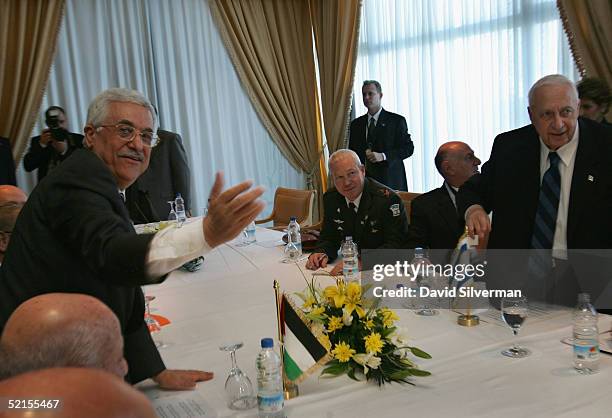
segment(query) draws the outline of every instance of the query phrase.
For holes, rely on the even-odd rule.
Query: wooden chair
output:
[[[295,216],[301,227],[307,227],[312,225],[312,221],[315,198],[315,190],[303,190],[278,187],[275,192],[273,209],[271,215],[267,218],[255,221],[256,224],[262,224],[272,221],[273,225],[271,229],[280,230],[285,229],[289,222],[290,216]]]
[[[421,195],[421,193],[406,192],[402,191],[398,191],[396,192],[401,199],[404,204],[408,221],[409,224],[410,222],[411,208],[411,201],[417,197]]]

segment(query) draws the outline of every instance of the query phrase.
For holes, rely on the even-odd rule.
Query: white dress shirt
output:
[[[360,202],[363,193],[364,192],[360,193],[358,197],[354,200],[352,202],[355,206],[355,212],[357,213],[359,208]],[[346,198],[345,196],[345,199],[348,207],[351,202],[348,198]]]

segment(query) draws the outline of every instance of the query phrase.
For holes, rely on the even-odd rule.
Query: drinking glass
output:
[[[422,307],[414,313],[421,316],[434,316],[438,314],[438,310],[430,308],[428,302],[429,296],[420,299],[422,302]],[[432,286],[433,279],[426,274],[419,274],[416,278],[416,283],[417,285],[415,289],[417,293],[420,291],[419,288],[425,288],[431,290]]]
[[[523,323],[528,315],[528,305],[526,297],[508,297],[501,300],[501,310],[502,318],[507,325],[511,328],[515,337],[518,336],[518,333]],[[530,350],[521,347],[515,342],[514,346],[501,352],[505,356],[516,358],[522,358],[531,354]]]
[[[229,408],[236,410],[246,410],[257,406],[257,399],[254,395],[253,387],[249,378],[238,368],[236,360],[236,350],[243,346],[243,342],[232,342],[219,347],[220,350],[230,352],[232,367],[225,383],[225,389]]]
[[[159,336],[161,330],[161,326],[159,323],[151,313],[150,310],[150,302],[154,300],[157,297],[150,295],[145,295],[145,304],[146,308],[145,315],[145,324],[147,325],[148,329],[152,336],[155,344],[157,348],[164,348],[168,345],[164,343]]]
[[[171,208],[171,210],[169,213],[168,217],[168,221],[177,221],[177,216],[176,212],[174,208],[175,202],[174,200],[170,201],[167,201]]]

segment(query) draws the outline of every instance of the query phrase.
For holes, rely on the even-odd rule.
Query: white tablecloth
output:
[[[532,350],[532,355],[523,359],[509,359],[499,353],[514,342],[511,331],[496,320],[471,328],[456,325],[456,313],[443,310],[435,317],[419,317],[409,310],[396,310],[401,317],[399,325],[406,328],[413,344],[430,353],[434,358],[417,362],[433,376],[413,379],[415,386],[394,384],[379,388],[371,383],[355,382],[344,376],[335,378],[312,376],[300,385],[300,396],[286,402],[286,414],[291,417],[397,417],[401,416],[428,417],[607,417],[612,416],[612,356],[601,354],[601,371],[594,375],[580,375],[572,369],[572,348],[559,342],[571,333],[571,313],[561,312],[548,319],[527,319],[519,337],[520,343]],[[152,304],[152,311],[168,317],[173,322],[162,330],[161,338],[170,345],[160,350],[168,368],[195,368],[215,372],[213,381],[199,383],[196,389],[219,416],[257,416],[257,410],[238,412],[227,409],[223,387],[230,367],[229,354],[218,350],[219,345],[231,341],[244,341],[244,347],[237,352],[238,364],[256,386],[255,360],[261,337],[277,337],[273,282],[277,278],[285,291],[301,291],[312,274],[303,268],[305,263],[287,264],[280,262],[283,247],[270,247],[281,238],[281,233],[257,228],[258,243],[243,247],[231,243],[220,247],[207,256],[203,269],[195,273],[176,271],[161,285],[147,286],[146,293],[158,296]],[[140,386],[150,398],[177,396],[176,392],[159,391],[146,382]],[[600,330],[612,329],[612,319],[608,316],[600,318]],[[332,283],[329,278],[319,277],[322,286]]]

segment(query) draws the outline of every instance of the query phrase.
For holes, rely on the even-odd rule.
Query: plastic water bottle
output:
[[[431,265],[431,261],[427,258],[425,250],[422,248],[418,247],[415,248],[414,257],[411,262],[412,268],[415,275],[413,282],[416,281],[417,287],[416,294],[420,296],[421,289],[419,288],[431,289],[430,276],[429,278],[428,266]],[[438,313],[436,310],[428,307],[427,300],[423,300],[422,307],[415,313],[422,316],[432,316]]]
[[[290,222],[287,228],[287,244],[285,248],[285,253],[287,260],[292,261],[298,261],[302,254],[302,244],[301,239],[300,226],[298,222],[296,217],[291,217]]]
[[[351,236],[347,236],[341,247],[341,251],[343,264],[343,274],[344,278],[347,283],[352,281],[359,280],[358,257],[358,251],[357,244],[353,241]]]
[[[186,216],[184,200],[181,195],[180,193],[177,193],[175,200],[175,209],[177,218],[178,226],[181,227],[186,220]]]
[[[261,350],[256,360],[258,389],[257,394],[259,418],[279,418],[284,417],[283,409],[284,403],[284,395],[282,378],[281,363],[279,356],[274,349],[273,338],[263,338],[261,341]]]
[[[573,355],[574,367],[579,373],[586,374],[596,373],[599,369],[599,342],[598,338],[599,334],[597,320],[597,313],[590,301],[590,296],[585,293],[578,294],[578,304],[574,313],[574,323],[573,332],[574,342]]]

